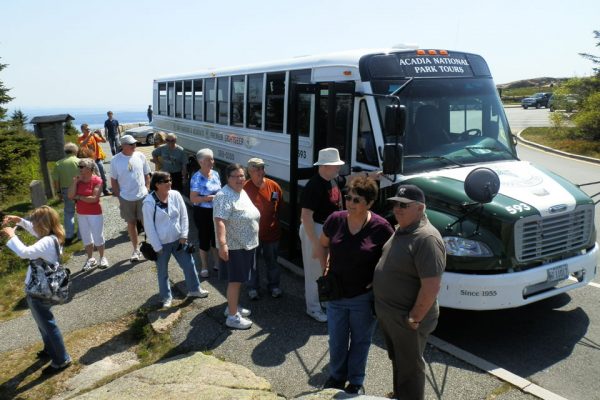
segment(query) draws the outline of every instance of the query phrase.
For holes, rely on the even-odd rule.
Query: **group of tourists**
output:
[[[389,199],[397,225],[395,230],[384,218],[371,211],[378,195],[379,172],[360,173],[343,177],[338,175],[344,162],[334,147],[320,150],[317,162],[318,172],[309,180],[302,193],[300,236],[304,268],[306,313],[318,322],[327,322],[330,354],[329,376],[323,387],[342,389],[349,393],[363,394],[367,359],[373,333],[378,321],[393,368],[394,399],[420,399],[424,398],[425,370],[423,355],[428,336],[436,327],[439,312],[437,298],[445,265],[445,246],[439,233],[429,222],[425,213],[425,195],[415,185],[400,185],[395,196]],[[168,262],[173,255],[184,273],[188,298],[204,298],[209,293],[201,287],[199,277],[208,278],[211,270],[227,281],[225,325],[234,329],[251,328],[250,310],[240,305],[241,288],[244,283],[250,300],[261,297],[258,255],[264,260],[268,293],[275,299],[281,296],[280,267],[277,262],[278,244],[281,237],[279,218],[283,197],[281,187],[266,176],[264,160],[252,157],[245,166],[234,163],[224,169],[224,183],[215,168],[212,149],[201,149],[195,154],[199,168],[189,180],[193,220],[198,231],[198,249],[201,266],[197,271],[193,256],[195,249],[189,239],[188,209],[180,192],[187,183],[187,159],[174,134],[163,135],[164,142],[151,153],[157,169],[153,174],[144,154],[136,150],[136,140],[127,134],[120,138],[121,151],[115,154],[111,162],[111,193],[118,198],[121,217],[125,220],[132,247],[131,262],[140,260],[137,221],[142,221],[147,241],[157,254],[156,260],[159,294],[162,307],[172,306],[172,296],[168,276]],[[76,210],[80,236],[87,255],[83,270],[109,267],[104,248],[103,219],[100,198],[105,189],[97,157],[77,158],[78,146],[69,142],[65,147],[66,157],[56,164],[55,181],[65,203],[65,232],[55,211],[45,206],[35,210],[28,220],[13,216],[4,217],[2,233],[9,238],[7,246],[22,258],[57,261],[51,237],[63,244],[75,239],[73,215]],[[49,305],[28,296],[28,301],[44,342],[44,349],[37,356],[51,358],[50,372],[61,371],[71,363]],[[336,283],[337,294],[326,303],[320,302],[316,280],[324,275]],[[15,223],[40,238],[34,245],[25,246],[15,234]],[[84,123],[81,146],[102,142],[102,134],[90,133]],[[93,257],[94,247],[99,252],[99,261]]]

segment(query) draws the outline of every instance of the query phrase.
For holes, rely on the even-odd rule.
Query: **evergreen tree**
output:
[[[14,99],[8,95],[9,89],[6,88],[1,80],[0,81],[0,121],[6,118],[7,109],[2,107],[2,105],[10,102],[10,101]],[[6,64],[1,64],[0,62],[0,72],[8,65]]]
[[[26,122],[27,124],[28,116],[26,115],[19,109],[20,110],[15,110],[11,116],[11,121],[13,125],[24,129]]]
[[[593,69],[597,77],[600,77],[600,57],[592,54],[586,53],[579,53],[579,55],[585,58],[590,60],[593,64],[599,65],[599,67],[594,67]],[[599,40],[596,44],[596,47],[600,47],[600,35],[600,31],[594,31],[594,37]]]

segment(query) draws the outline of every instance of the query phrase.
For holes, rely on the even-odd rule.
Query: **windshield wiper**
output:
[[[499,152],[504,152],[509,154],[514,158],[516,158],[514,154],[510,151],[507,149],[503,147],[489,146],[466,146],[465,149],[472,153],[476,155],[481,155],[477,153],[470,150],[489,150]]]
[[[462,167],[466,166],[462,164],[447,157],[443,156],[435,156],[415,155],[405,155],[404,158],[407,159],[411,158],[424,159],[432,159],[436,160],[445,161],[449,163],[458,166]]]

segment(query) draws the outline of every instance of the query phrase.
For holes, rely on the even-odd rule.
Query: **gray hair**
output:
[[[176,141],[177,137],[176,134],[172,133],[173,132],[169,132],[168,134],[167,132],[166,139],[175,139]]]
[[[82,165],[91,170],[94,175],[98,175],[99,177],[99,170],[94,160],[90,158],[81,158],[83,159],[79,159],[78,165],[82,166]]]
[[[196,154],[196,156],[197,160],[201,160],[205,158],[206,157],[214,157],[213,152],[212,150],[208,148],[203,148],[205,149],[200,149]]]
[[[78,152],[78,146],[75,144],[71,142],[69,142],[65,144],[64,149],[65,154],[72,155],[76,155]]]

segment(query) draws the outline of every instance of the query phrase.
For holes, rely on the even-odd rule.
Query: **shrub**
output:
[[[597,92],[590,95],[584,100],[580,111],[572,118],[578,128],[582,131],[586,137],[592,140],[600,140],[600,92]]]

